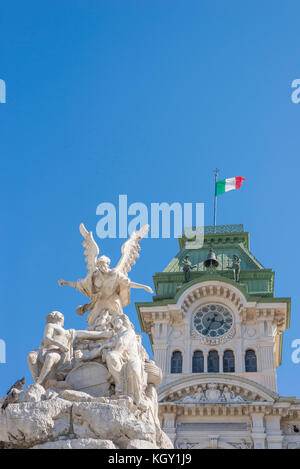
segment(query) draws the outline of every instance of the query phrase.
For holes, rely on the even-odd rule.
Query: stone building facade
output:
[[[204,245],[198,249],[186,249],[186,241],[184,237],[179,240],[180,251],[163,271],[154,275],[156,294],[152,302],[136,304],[142,328],[150,337],[156,363],[162,368],[164,378],[159,390],[159,413],[163,428],[177,448],[300,448],[300,399],[280,396],[277,392],[276,369],[281,363],[283,333],[290,323],[290,298],[274,298],[274,272],[270,269],[265,269],[249,250],[249,233],[245,232],[242,225],[205,227]]]

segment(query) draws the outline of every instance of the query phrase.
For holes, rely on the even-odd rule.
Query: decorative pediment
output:
[[[233,375],[217,374],[207,373],[199,377],[199,375],[192,378],[185,378],[174,381],[164,386],[159,389],[159,400],[161,403],[188,404],[233,403],[238,403],[273,402],[278,398],[277,394],[248,379]]]
[[[207,384],[199,385],[196,390],[190,394],[188,394],[175,402],[190,403],[194,404],[201,403],[223,403],[246,402],[252,402],[251,397],[248,392],[246,394],[239,386],[237,390],[235,386],[230,386],[212,382]]]

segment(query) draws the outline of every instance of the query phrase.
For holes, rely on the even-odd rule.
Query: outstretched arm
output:
[[[92,295],[91,289],[89,284],[90,282],[88,275],[85,279],[80,279],[74,282],[72,281],[59,280],[58,283],[60,286],[64,285],[72,287],[79,291],[85,295],[91,298],[91,293]],[[83,314],[88,310],[86,309],[81,313],[77,313],[79,314]]]
[[[153,293],[153,291],[151,287],[141,284],[133,282],[130,282],[129,286],[131,287],[129,288],[143,289],[150,293]]]
[[[60,286],[64,286],[62,285],[69,286],[75,288],[76,288],[76,286],[77,282],[68,281],[62,280],[58,280],[59,287]]]
[[[113,334],[114,333],[110,330],[104,331],[93,331],[79,330],[75,330],[75,336],[76,338],[92,340],[107,339],[111,338]]]

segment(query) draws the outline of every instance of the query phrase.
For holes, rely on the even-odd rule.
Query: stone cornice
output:
[[[162,322],[166,322],[170,320],[180,322],[192,304],[204,298],[208,301],[212,301],[216,299],[225,300],[231,304],[233,309],[238,311],[243,322],[262,319],[263,320],[270,319],[277,323],[278,332],[283,332],[289,325],[289,307],[290,303],[289,298],[276,299],[270,298],[263,302],[258,302],[253,298],[247,297],[246,293],[241,286],[231,282],[229,283],[219,279],[211,279],[204,282],[191,282],[183,288],[179,290],[174,300],[155,303],[136,303],[136,304],[143,330],[149,334],[151,333],[151,328],[156,321]]]
[[[243,225],[233,224],[235,225],[220,225],[216,227],[208,226],[204,226],[204,244],[210,246],[211,244],[215,245],[222,244],[229,244],[244,243],[247,249],[249,249],[249,233],[244,231]],[[186,241],[186,236],[184,235],[178,238],[180,250],[184,248]]]
[[[155,303],[150,306],[140,306],[138,310],[140,313],[140,320],[143,327],[143,331],[151,335],[151,329],[156,322],[170,324],[178,327],[183,325],[183,321],[184,315],[180,308],[176,304],[172,304],[161,306],[155,306]]]
[[[250,416],[256,413],[260,413],[266,416],[272,415],[290,419],[300,419],[300,405],[296,410],[290,407],[286,407],[283,403],[279,406],[269,402],[245,403],[207,403],[191,404],[167,402],[161,402],[159,405],[159,412],[160,416],[167,413],[177,416],[198,416],[202,417],[233,416]]]

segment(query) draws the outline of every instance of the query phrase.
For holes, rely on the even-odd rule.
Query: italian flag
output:
[[[232,177],[234,178],[230,178],[222,180],[216,182],[216,196],[232,190],[238,189],[241,187],[242,183],[245,178],[241,177]]]

